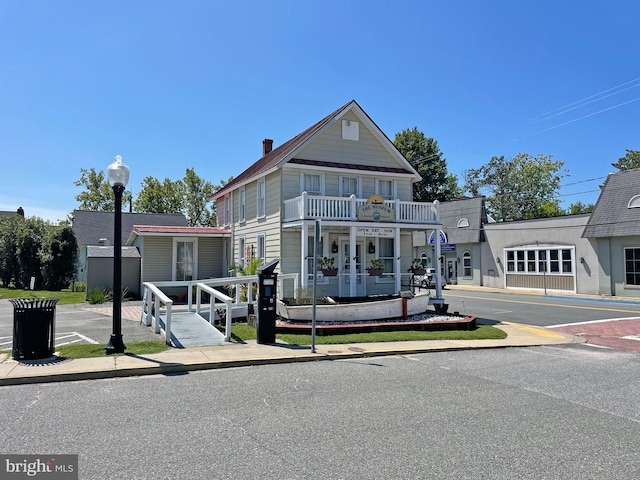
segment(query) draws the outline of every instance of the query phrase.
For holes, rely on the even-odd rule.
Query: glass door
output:
[[[356,254],[354,260],[350,256],[350,244],[348,240],[340,240],[340,257],[339,262],[341,270],[340,275],[340,287],[339,296],[365,296],[365,283],[363,280],[363,275],[362,254],[364,246],[363,242],[356,242]],[[350,271],[352,259],[355,263],[356,277],[356,290],[352,295],[351,290],[351,278]]]

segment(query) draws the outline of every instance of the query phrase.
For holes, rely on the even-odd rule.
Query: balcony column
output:
[[[395,230],[394,243],[394,260],[395,264],[394,269],[396,273],[395,278],[395,291],[400,293],[401,287],[401,277],[402,273],[400,268],[401,262],[400,229],[398,226]]]
[[[307,258],[309,254],[308,249],[308,240],[307,242],[309,226],[304,222],[301,229],[301,270],[300,268],[301,276],[301,287],[304,288],[308,287],[309,280],[308,277],[308,265]]]

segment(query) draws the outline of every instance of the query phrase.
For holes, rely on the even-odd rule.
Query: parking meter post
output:
[[[257,343],[262,344],[268,344],[275,343],[276,331],[275,325],[276,321],[277,276],[274,270],[279,262],[279,260],[274,260],[258,268],[258,294],[257,305],[258,309],[257,316]]]

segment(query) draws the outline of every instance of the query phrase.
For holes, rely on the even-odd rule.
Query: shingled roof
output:
[[[309,140],[335,119],[354,106],[369,120],[392,146],[393,144],[366,113],[361,108],[355,100],[351,100],[313,125],[276,148],[267,153],[257,161],[214,194],[211,199],[214,200],[224,196],[227,192],[232,190],[253,178],[261,175],[278,166],[282,162],[290,157]],[[396,173],[404,173],[418,175],[414,170],[400,168],[392,170]],[[313,160],[297,159],[288,160],[293,163],[304,164],[312,164]],[[342,164],[338,167],[336,163],[335,168],[349,168],[349,165]],[[361,166],[357,166],[357,169],[366,169],[366,167]]]
[[[98,245],[101,238],[108,238],[113,244],[114,226],[114,212],[99,212],[79,210],[75,210],[73,216],[73,230],[79,245]],[[183,214],[161,214],[139,213],[122,213],[122,244],[124,245],[134,225],[179,226],[187,226],[188,222]]]
[[[634,169],[609,174],[582,236],[584,238],[595,238],[640,235],[640,169]],[[630,202],[636,196],[636,207],[629,208]]]
[[[448,243],[477,243],[481,241],[481,232],[483,223],[486,223],[485,214],[483,206],[484,197],[476,197],[474,198],[465,198],[441,203],[439,208],[440,212],[440,219],[447,236]]]

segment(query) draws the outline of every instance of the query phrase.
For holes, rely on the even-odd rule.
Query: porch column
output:
[[[395,292],[400,292],[401,288],[401,277],[402,273],[400,267],[401,263],[400,228],[396,227],[395,231],[394,242],[394,271],[396,272],[395,281]]]
[[[349,239],[350,247],[349,255],[350,261],[349,263],[350,267],[350,296],[355,296],[357,288],[356,281],[356,240],[357,242],[356,234],[356,230],[355,226],[351,226],[350,229],[350,241]]]
[[[307,258],[309,254],[308,249],[308,242],[307,242],[309,226],[304,222],[301,229],[301,264],[300,268],[301,276],[301,288],[307,288],[309,283],[308,274],[308,265]]]

